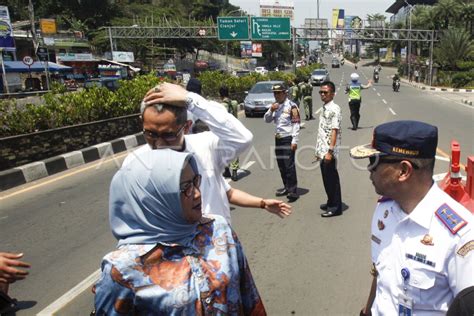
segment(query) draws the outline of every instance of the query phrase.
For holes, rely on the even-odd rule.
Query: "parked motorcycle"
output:
[[[393,89],[394,92],[398,92],[400,88],[400,80],[398,79],[396,80],[394,80],[392,85]]]

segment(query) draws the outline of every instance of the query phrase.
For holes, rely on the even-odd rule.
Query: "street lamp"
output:
[[[409,7],[408,13],[409,15],[409,22],[408,47],[407,57],[408,63],[408,76],[410,79],[411,69],[411,39],[412,21],[412,9],[415,7],[406,1],[408,0],[404,0],[404,1]]]

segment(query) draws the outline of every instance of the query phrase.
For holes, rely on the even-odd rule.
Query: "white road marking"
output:
[[[98,280],[101,273],[101,269],[98,269],[89,276],[66,293],[44,309],[36,315],[41,316],[54,315],[72,301],[84,291],[88,289]]]
[[[256,162],[254,161],[248,161],[245,165],[241,166],[240,169],[247,170]]]
[[[448,162],[450,161],[450,158],[445,157],[437,155],[434,157],[438,160],[440,160]]]
[[[389,111],[393,114],[391,115],[397,115],[392,108],[389,107]]]
[[[303,126],[304,128],[305,122],[301,123],[300,124],[301,129]]]
[[[382,99],[382,102],[385,104],[387,104],[387,101],[384,99]]]
[[[8,218],[8,216],[3,216],[5,217],[0,217],[0,220],[3,220]]]
[[[373,88],[374,91],[376,91],[376,88]]]
[[[381,96],[380,93],[377,92],[377,95],[380,97]]]
[[[314,115],[318,115],[319,113],[320,111],[321,113],[322,108],[319,108],[315,113],[314,111]]]

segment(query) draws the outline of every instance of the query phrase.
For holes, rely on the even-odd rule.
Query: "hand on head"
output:
[[[168,104],[180,107],[186,107],[186,100],[188,91],[186,89],[179,85],[168,83],[161,83],[147,92],[143,100],[145,103],[147,105],[159,103]]]
[[[15,281],[24,279],[28,273],[27,271],[18,268],[16,267],[29,268],[31,264],[18,260],[23,257],[23,253],[12,253],[0,252],[0,282],[7,283],[14,283]]]

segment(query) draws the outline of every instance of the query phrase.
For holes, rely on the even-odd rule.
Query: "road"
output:
[[[349,110],[344,88],[354,67],[347,64],[340,68],[331,69],[330,75],[338,89],[335,101],[342,107],[342,150],[339,162],[343,200],[347,207],[342,217],[320,218],[319,204],[325,202],[325,194],[318,165],[312,163],[318,119],[304,122],[297,156],[300,199],[293,204],[294,214],[284,220],[258,209],[244,209],[237,207],[232,210],[233,226],[242,242],[255,280],[269,315],[356,315],[366,298],[370,283],[370,221],[377,197],[364,170],[367,161],[351,161],[347,150],[356,145],[371,142],[373,126],[388,121],[402,119],[420,120],[439,126],[439,157],[434,174],[446,173],[448,165],[442,153],[449,153],[451,140],[455,137],[461,144],[463,164],[468,154],[474,154],[474,109],[457,102],[447,100],[434,93],[422,91],[403,85],[399,93],[391,91],[390,69],[382,70],[380,82],[362,93],[361,129],[354,131],[350,130]],[[124,157],[124,152],[108,160],[89,164],[11,190],[0,192],[0,234],[2,251],[21,251],[32,265],[28,279],[12,285],[10,294],[19,299],[22,309],[16,315],[36,315],[99,268],[102,256],[115,247],[115,241],[108,227],[108,187],[111,179]],[[254,133],[254,143],[250,150],[240,157],[242,165],[248,166],[239,181],[230,183],[235,187],[263,197],[272,197],[276,189],[282,187],[273,152],[273,125],[264,123],[262,118],[242,118],[243,123]],[[88,288],[57,315],[85,315],[92,307],[93,297]],[[372,73],[370,67],[359,67],[363,84]],[[315,113],[321,106],[316,86],[313,92]]]

